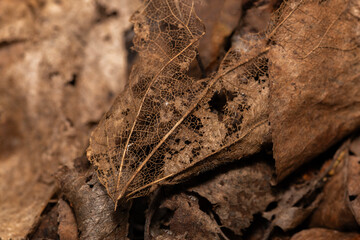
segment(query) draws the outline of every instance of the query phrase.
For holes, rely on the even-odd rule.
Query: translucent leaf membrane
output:
[[[175,183],[181,177],[174,181],[172,177],[186,171],[186,175],[193,175],[199,172],[191,172],[191,167],[203,161],[203,169],[213,168],[210,162],[206,165],[206,159],[222,151],[226,151],[233,145],[242,140],[257,127],[266,125],[264,133],[268,133],[268,107],[267,103],[269,91],[268,72],[268,59],[262,54],[265,49],[258,46],[251,51],[238,49],[230,50],[219,70],[208,82],[208,88],[193,110],[188,114],[177,128],[166,140],[143,168],[141,174],[152,177],[138,178],[131,183],[133,191],[129,193],[128,197],[138,197],[147,193],[155,183]],[[230,153],[232,160],[240,158],[248,153],[248,149],[239,149],[238,153]],[[261,45],[264,41],[254,41]],[[223,162],[228,161],[223,158]]]
[[[200,93],[206,86],[206,82],[197,82],[186,75],[189,65],[196,55],[195,50],[199,39],[204,33],[204,26],[195,14],[192,1],[188,0],[175,1],[159,0],[157,1],[146,1],[142,10],[134,14],[132,20],[135,25],[134,47],[139,53],[140,59],[134,67],[130,76],[129,85],[126,91],[119,96],[112,107],[100,123],[92,135],[88,152],[88,157],[97,170],[100,181],[104,184],[114,201],[120,198],[127,192],[133,191],[142,185],[152,181],[162,174],[163,159],[158,157],[151,157],[174,127],[198,98]]]

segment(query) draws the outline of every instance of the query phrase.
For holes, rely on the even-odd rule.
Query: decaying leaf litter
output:
[[[177,19],[170,19],[170,24],[150,24],[143,12],[136,13],[133,18],[140,46],[134,46],[140,51],[126,91],[131,92],[121,95],[98,127],[107,130],[98,135],[92,134],[99,151],[105,149],[102,163],[115,161],[115,169],[109,168],[109,164],[101,167],[111,171],[128,170],[129,176],[115,177],[102,183],[109,184],[107,190],[114,200],[124,193],[128,197],[137,197],[155,189],[157,183],[172,184],[186,180],[190,176],[209,170],[228,161],[233,161],[257,152],[272,141],[274,145],[274,152],[278,181],[291,173],[304,162],[308,161],[354,130],[359,124],[358,108],[359,90],[355,87],[358,80],[358,39],[353,30],[356,25],[356,1],[349,1],[345,6],[343,2],[335,1],[320,4],[316,1],[291,1],[284,5],[274,19],[267,35],[242,35],[240,40],[234,37],[233,47],[225,57],[217,72],[202,80],[192,79],[187,76],[187,69],[195,55],[196,40],[182,39],[189,36],[179,23],[185,15],[197,22],[189,0],[187,16],[183,10],[185,1],[149,1],[151,5],[179,10],[179,15],[173,14]],[[183,233],[184,218],[173,218],[166,226],[171,229],[164,235],[158,235],[159,239],[179,237],[194,238],[191,233]],[[237,222],[235,217],[226,224],[226,214],[212,210],[209,216],[216,219],[210,226],[224,225],[240,236],[239,229],[231,225]],[[324,32],[315,38],[308,30],[309,35],[293,30],[318,25],[314,33]],[[156,38],[155,47],[144,39],[156,36],[155,25],[157,31],[170,31],[172,34],[163,34],[161,39]],[[151,117],[138,110],[138,120],[134,121],[134,113],[139,106],[152,107]],[[120,98],[133,102],[127,113],[120,111],[123,106],[117,106]],[[134,122],[133,127],[134,137],[126,137],[130,130],[118,128],[111,121],[121,126]],[[199,195],[192,196],[189,201],[203,200],[201,193],[213,204],[217,201],[202,191]],[[177,206],[177,216],[181,216],[183,204],[169,201],[165,207]],[[71,192],[64,195],[79,209],[85,209],[79,201],[71,199]],[[157,56],[156,47],[162,47],[168,56]],[[313,89],[324,90],[322,95],[307,91],[310,84]],[[324,56],[335,54],[334,62],[324,61]],[[131,180],[124,183],[125,188],[115,185],[127,178]],[[164,65],[156,64],[143,56],[151,57]],[[106,146],[101,146],[104,136],[109,135]],[[339,29],[348,29],[344,35],[336,34]],[[329,130],[319,126],[328,124],[334,127]],[[325,9],[332,13],[327,16],[320,14]],[[174,46],[184,46],[180,51],[173,51]],[[168,38],[175,32],[179,33],[174,40]],[[115,117],[118,113],[127,114],[125,118]],[[177,88],[171,86],[177,80],[181,80]],[[146,157],[144,163],[138,161],[142,154]],[[123,164],[116,163],[117,159],[126,159]],[[96,231],[91,233],[96,240],[99,236]],[[182,87],[184,83],[191,83],[192,87]],[[147,90],[145,83],[154,82]],[[121,147],[127,146],[126,152],[121,153]],[[98,219],[105,219],[100,210]],[[279,204],[280,212],[287,207]],[[167,131],[152,131],[158,127]],[[264,212],[265,202],[258,212]],[[130,175],[140,169],[138,176]],[[282,222],[290,226],[292,220]],[[322,69],[330,70],[326,76]],[[196,39],[204,33],[197,32]],[[270,194],[269,202],[276,195]],[[292,126],[298,119],[303,125],[297,123]],[[330,82],[328,76],[335,76]],[[301,211],[302,205],[295,205]],[[315,61],[320,65],[309,64]],[[315,177],[308,182],[313,184]],[[151,226],[152,233],[157,229]],[[275,201],[281,202],[281,196]],[[294,196],[301,196],[295,191]],[[300,70],[296,73],[294,66]],[[120,235],[127,236],[126,231]],[[308,106],[313,107],[306,112]],[[320,121],[314,123],[313,118]],[[145,135],[143,130],[150,132]],[[173,199],[188,199],[177,197]],[[305,119],[298,118],[305,115]]]
[[[111,197],[116,201],[128,194],[138,196],[154,184],[174,176],[182,171],[244,139],[254,130],[259,136],[243,144],[244,151],[239,153],[233,150],[232,157],[239,157],[247,152],[253,153],[259,149],[260,143],[268,136],[267,108],[266,103],[268,88],[265,71],[267,60],[261,56],[269,49],[258,46],[249,46],[254,51],[244,52],[230,51],[221,64],[218,73],[212,77],[200,80],[191,79],[185,75],[190,63],[195,57],[195,48],[198,41],[204,33],[204,27],[195,14],[192,1],[181,1],[179,6],[174,2],[170,6],[169,1],[150,1],[140,13],[134,15],[135,33],[140,32],[135,38],[134,43],[139,52],[139,62],[134,66],[127,91],[120,95],[92,135],[88,156],[97,169],[100,181],[105,185]],[[226,105],[219,106],[213,96],[223,95],[230,100]],[[230,74],[245,76],[236,82],[229,82],[224,77]],[[253,73],[262,67],[259,80],[253,80]],[[172,9],[178,9],[176,15]],[[148,18],[148,24],[143,18]]]
[[[313,1],[305,4],[301,1],[288,4],[281,11],[267,34],[263,36],[248,36],[249,40],[240,40],[243,48],[230,50],[221,63],[218,71],[209,78],[197,80],[188,77],[186,73],[191,61],[195,59],[197,43],[204,34],[204,26],[196,15],[193,1],[148,1],[142,9],[131,18],[135,25],[134,47],[139,53],[139,60],[133,69],[127,90],[120,95],[92,135],[88,152],[89,159],[95,165],[100,179],[115,202],[124,197],[132,197],[142,195],[157,183],[171,183],[171,178],[181,180],[181,174],[190,175],[198,173],[197,165],[204,169],[222,162],[208,160],[215,157],[223,162],[230,161],[249,155],[259,150],[262,144],[270,140],[269,116],[276,128],[272,127],[275,154],[278,154],[278,143],[287,146],[282,141],[290,138],[294,131],[290,127],[278,130],[278,124],[285,124],[295,114],[307,113],[303,105],[296,108],[284,103],[290,98],[281,94],[293,94],[300,98],[301,104],[311,101],[315,109],[309,109],[321,118],[311,123],[323,125],[322,121],[332,122],[326,114],[325,104],[337,104],[346,111],[340,113],[348,123],[340,136],[326,136],[327,140],[322,147],[326,148],[358,126],[359,122],[359,103],[353,100],[359,97],[359,89],[353,87],[358,81],[358,76],[353,76],[359,69],[354,51],[358,51],[356,37],[337,35],[338,28],[348,28],[347,34],[353,35],[355,31],[350,15],[345,16],[352,2],[344,3],[333,1],[325,6],[331,10],[321,21],[321,25],[317,28],[312,25],[312,18],[304,19],[309,15],[316,19],[316,8],[312,7],[320,3]],[[327,71],[329,75],[345,78],[344,67],[348,68],[349,80],[343,82],[342,90],[349,90],[352,97],[342,97],[339,93],[339,84],[319,71],[319,66],[312,64],[311,59],[324,58],[321,54],[341,54],[343,66],[336,68],[337,61],[323,63],[324,68],[332,67],[332,71]],[[303,162],[316,154],[311,143],[318,133],[309,133],[311,138],[295,144],[307,144],[307,149],[300,149],[301,159],[283,164],[282,155],[275,156],[278,178],[282,178]],[[280,77],[285,65],[279,66],[277,53],[287,62],[293,56],[292,66],[285,68],[290,73],[286,75],[295,90],[282,91],[288,82],[274,79],[271,86],[272,94],[269,94],[269,73]],[[295,77],[314,83],[317,88],[324,89],[323,95],[314,100],[314,93],[295,94],[308,86],[300,82]],[[316,32],[325,27],[323,34],[312,38],[312,34],[305,29],[309,26]],[[289,28],[296,28],[299,23],[307,35],[293,33]],[[295,72],[292,68],[300,66],[312,73],[312,78],[307,77],[308,72],[299,70]],[[297,147],[281,147],[282,151],[289,151],[294,155]],[[344,125],[342,120],[334,119],[333,128],[337,129],[336,125]],[[336,93],[345,101],[332,103]],[[303,131],[314,131],[307,123]],[[327,93],[325,87],[330,87],[334,92]],[[289,135],[278,140],[287,130]],[[336,46],[336,41],[345,46]],[[293,54],[286,58],[287,51]],[[307,118],[298,120],[306,123]],[[221,103],[219,98],[226,98]],[[292,110],[281,110],[285,107]],[[271,46],[272,41],[278,43]]]

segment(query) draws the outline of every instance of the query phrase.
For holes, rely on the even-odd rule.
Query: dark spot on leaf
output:
[[[95,126],[99,123],[95,121],[89,121],[89,123],[88,121],[86,125],[90,128],[96,127]]]
[[[66,84],[68,84],[72,86],[75,86],[77,81],[77,74],[74,73],[72,76],[71,80]]]
[[[359,195],[349,195],[349,201],[354,201],[357,197]]]
[[[87,177],[85,181],[87,184],[90,180],[91,182],[92,176],[92,175],[91,175]]]
[[[187,117],[187,121],[186,119],[185,123],[187,126],[188,127],[198,133],[201,128],[203,128],[203,123],[202,125],[201,119],[192,114],[191,114]]]
[[[110,100],[114,97],[114,93],[111,91],[109,91],[108,94],[108,99]]]
[[[276,208],[277,208],[278,204],[278,202],[276,201],[274,201],[270,203],[266,208],[265,212],[268,212]]]
[[[116,17],[118,16],[118,12],[114,10],[113,11],[109,11],[106,7],[106,6],[101,4],[97,2],[96,4],[96,8],[98,17],[96,20],[97,23],[99,23],[108,18]]]
[[[193,151],[191,151],[193,155],[193,158],[198,157],[196,156],[200,155],[199,151],[201,150],[201,147],[197,147],[195,148],[191,150]],[[192,159],[190,159],[190,162],[192,162]]]
[[[224,114],[224,109],[228,101],[232,101],[236,96],[237,95],[233,92],[229,91],[225,89],[221,89],[220,92],[216,91],[209,102],[210,110],[212,111],[216,111],[220,113]]]

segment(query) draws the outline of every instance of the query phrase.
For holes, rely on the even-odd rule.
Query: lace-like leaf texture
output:
[[[139,53],[139,60],[133,68],[130,78],[128,89],[118,97],[113,106],[92,135],[90,148],[88,150],[88,157],[97,170],[99,179],[114,201],[121,198],[125,193],[133,191],[140,187],[157,179],[161,174],[162,160],[150,158],[168,136],[174,127],[197,99],[199,94],[206,86],[189,78],[186,74],[190,64],[196,55],[197,42],[204,33],[204,26],[195,13],[193,2],[185,0],[179,1],[162,0],[160,1],[145,1],[145,7],[140,11],[135,13],[132,18],[135,34],[134,47]]]
[[[230,51],[223,61],[217,74],[210,78],[199,80],[190,78],[187,74],[190,63],[194,60],[199,39],[205,34],[204,26],[195,13],[193,0],[150,0],[144,2],[144,8],[132,17],[135,32],[134,45],[139,54],[139,59],[133,68],[126,91],[120,94],[92,134],[87,154],[89,159],[96,169],[100,180],[114,201],[144,195],[149,191],[151,186],[177,174],[193,164],[217,152],[230,146],[244,137],[257,126],[267,122],[266,104],[260,104],[268,98],[267,59],[260,55],[267,50],[262,47],[254,46],[251,52],[247,46],[246,52]],[[216,95],[226,96],[227,104],[214,110],[210,105]],[[228,80],[223,76],[231,76]]]

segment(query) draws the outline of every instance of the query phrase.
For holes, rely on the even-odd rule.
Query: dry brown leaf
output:
[[[225,172],[198,186],[188,189],[188,191],[196,192],[202,197],[206,198],[210,202],[213,207],[213,211],[218,215],[221,226],[227,228],[237,235],[242,235],[242,231],[250,226],[253,220],[254,214],[265,211],[265,210],[270,203],[275,200],[275,195],[272,191],[270,182],[273,172],[271,166],[263,162],[257,162]]]
[[[346,197],[347,201],[347,206],[349,207],[357,222],[358,226],[360,226],[360,172],[360,156],[349,156],[348,169],[347,177],[346,181],[347,185]]]
[[[32,37],[35,31],[34,21],[35,20],[32,14],[31,8],[29,8],[26,1],[18,0],[5,0],[0,2],[0,14],[1,18],[0,25],[0,47],[4,47],[9,44],[18,43],[27,40]]]
[[[358,137],[354,139],[351,143],[350,147],[350,151],[357,156],[359,156],[360,158],[360,137]]]
[[[62,191],[73,207],[80,234],[79,239],[127,239],[128,231],[128,223],[129,211],[131,206],[131,202],[122,205],[114,212],[112,199],[107,194],[103,186],[98,182],[94,172],[90,170],[83,172],[78,172],[65,167],[63,167],[58,173],[57,177]]]
[[[237,30],[238,32],[237,37],[241,37],[249,33],[260,33],[265,32],[270,22],[271,14],[273,9],[274,1],[252,0],[254,1],[245,2],[247,9],[244,16],[241,21]]]
[[[280,181],[300,166],[328,148],[355,129],[360,126],[360,90],[358,86],[360,81],[360,49],[359,32],[356,28],[359,24],[359,7],[354,0],[346,1],[341,0],[321,1],[309,0],[311,1],[289,1],[281,9],[282,16],[274,21],[283,23],[275,30],[272,40],[276,43],[269,51],[271,84],[270,111],[270,119],[272,131],[274,157],[276,161],[277,177]]]
[[[58,210],[57,206],[53,207],[50,205],[54,205],[53,203],[49,203],[47,207],[52,209],[49,210],[51,211],[46,212],[46,214],[44,210],[39,223],[35,231],[29,237],[28,235],[28,239],[57,239],[58,237],[58,224],[57,220],[58,216]]]
[[[199,47],[199,54],[204,65],[205,69],[207,68],[216,61],[222,48],[223,48],[227,37],[229,37],[234,30],[238,24],[242,13],[242,0],[204,0],[202,1],[195,1],[195,8],[197,13],[200,18],[204,23],[206,31],[206,35],[200,40]]]
[[[254,219],[254,215],[265,210],[270,203],[275,199],[275,194],[269,183],[273,172],[271,166],[264,161],[256,162],[258,158],[244,164],[234,163],[224,166],[219,169],[210,171],[202,175],[195,177],[190,185],[186,184],[181,186],[187,188],[182,192],[166,198],[161,206],[149,206],[156,211],[147,214],[150,228],[147,234],[151,233],[152,238],[156,239],[167,234],[162,229],[169,227],[179,220],[173,218],[174,211],[181,212],[190,212],[188,208],[193,209],[196,215],[206,216],[206,218],[211,219],[212,224],[217,230],[220,226],[221,233],[232,239],[237,239],[241,237],[244,229],[248,228]],[[194,219],[186,216],[176,230],[177,234],[186,232],[188,230],[187,226],[194,225]],[[190,204],[180,204],[181,199],[193,199],[198,200],[199,205]],[[163,209],[170,203],[176,202],[176,207]],[[209,234],[213,232],[206,227],[202,227],[201,230]],[[194,237],[194,233],[187,235],[188,239],[200,239]],[[159,202],[158,198],[151,201]],[[164,196],[169,194],[159,194]]]
[[[168,230],[159,228],[157,231],[152,233],[154,239],[160,240],[161,239],[226,239],[221,231],[220,226],[216,223],[215,219],[204,212],[200,210],[199,201],[195,196],[180,194],[171,197],[161,204],[160,209],[163,211],[167,211],[171,217],[168,221],[162,222],[162,225],[169,229]]]
[[[115,0],[106,2],[121,2],[123,6],[116,16],[99,18],[99,7],[94,0],[86,1],[29,1],[0,1],[0,77],[0,176],[2,180],[0,187],[0,238],[26,238],[27,234],[33,230],[42,212],[55,190],[55,182],[53,176],[60,164],[69,164],[72,159],[82,154],[85,149],[93,121],[98,121],[117,93],[124,88],[127,68],[125,60],[127,53],[121,39],[125,30],[131,26],[126,21],[137,1]],[[90,69],[97,69],[97,73],[93,74]],[[96,59],[88,57],[96,55]]]
[[[284,231],[288,231],[293,229],[301,224],[304,220],[310,216],[313,211],[317,208],[322,198],[322,194],[316,194],[316,190],[318,190],[321,186],[320,181],[323,179],[315,178],[302,184],[295,184],[291,186],[287,189],[283,193],[278,195],[279,199],[277,204],[274,208],[269,211],[263,212],[262,216],[271,222],[271,223],[264,235],[263,239],[267,239],[275,226],[280,227]]]
[[[346,142],[337,152],[334,157],[336,161],[336,167],[329,173],[333,175],[324,187],[323,193],[324,195],[320,205],[314,212],[310,219],[310,227],[321,227],[339,230],[357,230],[358,225],[349,207],[349,197],[347,188],[353,188],[350,190],[354,191],[358,190],[358,183],[352,182],[352,178],[356,178],[356,169],[350,169],[349,148],[349,142]],[[355,168],[355,166],[351,163]]]
[[[218,168],[203,175],[198,176],[189,182],[197,183],[195,187],[185,184],[186,190],[181,190],[183,195],[193,196],[198,199],[201,199],[200,205],[200,209],[211,217],[215,218],[222,231],[234,237],[240,237],[243,230],[250,226],[254,214],[259,213],[269,222],[254,222],[251,226],[251,230],[245,232],[246,239],[251,239],[267,239],[276,225],[284,231],[292,230],[304,223],[319,205],[328,200],[333,202],[333,199],[327,199],[327,195],[322,194],[322,190],[324,185],[329,178],[332,181],[340,181],[334,176],[333,178],[333,172],[340,167],[341,160],[344,156],[342,151],[347,151],[348,144],[346,142],[335,155],[333,159],[324,163],[321,168],[309,165],[306,172],[296,176],[287,184],[273,188],[270,187],[271,170],[268,165],[262,162],[254,162],[249,165],[246,164],[237,169],[233,169],[234,163],[227,166],[230,171],[223,172],[224,168]],[[172,214],[168,212],[164,215],[164,209],[159,207],[151,218],[150,231],[153,237],[164,236],[162,229],[166,228],[172,217]],[[343,221],[343,225],[351,226],[352,223],[342,217],[334,207],[333,218],[335,219],[339,218],[338,222]],[[188,205],[179,205],[176,211],[183,211],[180,209]],[[184,225],[189,224],[186,219],[182,221]],[[335,191],[339,196],[339,190],[335,189]],[[187,228],[183,228],[184,233]],[[257,159],[251,159],[253,162]],[[328,217],[329,221],[333,220]],[[253,236],[254,232],[257,237]],[[178,185],[176,189],[180,189]]]
[[[353,223],[353,218],[349,210],[343,211],[345,205],[343,195],[339,194],[340,188],[330,189],[331,183],[339,183],[343,186],[337,177],[339,175],[333,176],[334,172],[339,170],[341,164],[344,164],[350,141],[346,141],[337,151],[330,162],[325,162],[319,171],[309,166],[309,171],[299,179],[293,178],[291,183],[287,189],[278,188],[277,198],[278,197],[277,203],[273,209],[263,212],[262,215],[271,222],[264,235],[263,239],[267,239],[276,225],[284,231],[288,231],[294,229],[311,216],[312,221],[319,211],[326,217],[317,222],[318,225],[325,224],[329,227],[334,227],[334,224],[339,223],[350,227],[355,225]],[[338,195],[337,199],[342,199],[334,204],[334,198],[330,198],[328,193],[333,196]],[[329,202],[331,206],[329,209]],[[325,190],[323,190],[325,184]],[[324,211],[324,205],[326,206]]]
[[[69,205],[64,200],[60,199],[58,202],[58,214],[59,214],[57,218],[59,224],[58,229],[58,233],[60,240],[74,240],[78,239],[78,230],[75,217],[73,212]]]
[[[306,240],[310,239],[317,240],[340,240],[338,239],[345,240],[359,240],[360,238],[360,234],[356,233],[345,233],[339,232],[335,230],[316,228],[311,228],[313,229],[307,229],[300,232],[294,235],[291,239],[292,240]]]

